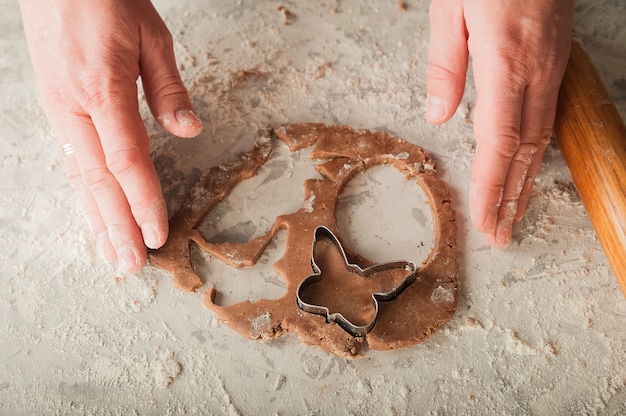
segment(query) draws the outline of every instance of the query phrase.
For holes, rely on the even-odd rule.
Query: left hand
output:
[[[484,233],[489,244],[502,249],[510,244],[513,224],[520,221],[524,214],[543,155],[551,137],[559,89],[570,52],[574,0],[432,0],[430,7],[431,32],[427,70],[427,89],[428,99],[426,119],[433,124],[443,123],[453,115],[463,96],[469,57],[471,53],[477,97],[474,124],[477,147],[473,162],[470,190],[470,207],[473,224],[479,232]]]

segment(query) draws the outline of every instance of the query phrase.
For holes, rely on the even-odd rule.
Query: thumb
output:
[[[457,0],[432,0],[429,11],[430,23],[430,34],[428,60],[426,69],[427,87],[427,100],[426,117],[427,121],[433,124],[440,124],[450,119],[461,101],[464,91],[468,61],[467,33],[464,20],[462,4]]]
[[[194,111],[187,91],[183,84],[176,65],[172,38],[164,23],[159,19],[159,31],[148,31],[149,35],[142,39],[141,44],[140,68],[142,81],[148,104],[154,117],[164,129],[177,136],[187,138],[194,137],[202,131],[202,123]]]

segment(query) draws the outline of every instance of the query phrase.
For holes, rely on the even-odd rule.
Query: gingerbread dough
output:
[[[400,286],[409,273],[406,269],[398,268],[387,270],[365,277],[350,271],[347,266],[343,254],[330,239],[317,237],[314,245],[313,256],[316,265],[319,269],[319,279],[304,287],[300,294],[300,299],[308,304],[326,307],[329,314],[340,313],[351,323],[358,326],[365,326],[375,318],[376,313],[372,297],[373,293],[387,293]]]
[[[285,280],[287,288],[285,295],[277,300],[261,299],[255,302],[246,301],[227,306],[219,306],[214,303],[215,288],[210,288],[203,293],[203,304],[218,315],[220,320],[247,338],[268,340],[290,332],[297,334],[303,344],[315,345],[345,358],[354,358],[362,356],[365,345],[377,350],[390,350],[410,346],[423,341],[450,320],[456,309],[458,298],[458,271],[456,255],[456,233],[455,214],[450,205],[450,197],[446,185],[437,178],[434,162],[422,148],[385,133],[353,129],[347,126],[326,126],[322,124],[305,123],[285,125],[275,129],[265,129],[259,132],[254,148],[240,159],[211,169],[194,186],[188,199],[171,220],[169,239],[164,247],[149,254],[153,263],[172,272],[174,286],[185,291],[197,290],[203,284],[191,265],[190,246],[192,242],[221,261],[238,268],[253,265],[277,231],[283,229],[288,232],[284,256],[274,264],[274,268]],[[311,273],[311,251],[315,228],[323,224],[338,236],[335,212],[338,196],[346,184],[356,175],[375,165],[391,164],[408,178],[415,179],[429,200],[435,229],[434,247],[418,272],[419,277],[393,301],[380,303],[377,325],[365,338],[351,336],[337,325],[326,323],[324,317],[302,311],[297,307],[296,292],[299,283]],[[304,182],[306,205],[296,212],[278,216],[269,233],[245,243],[208,243],[197,229],[207,214],[221,201],[225,199],[237,183],[251,177],[271,156],[273,136],[285,142],[292,152],[313,145],[312,159],[327,160],[316,167],[324,179],[310,179]],[[347,251],[351,262],[367,267],[373,263]]]

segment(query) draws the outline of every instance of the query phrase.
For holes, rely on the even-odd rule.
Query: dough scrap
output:
[[[169,238],[164,247],[150,253],[151,262],[172,273],[174,287],[192,292],[204,284],[191,265],[190,247],[192,242],[224,263],[237,268],[253,265],[279,229],[288,231],[284,256],[274,264],[274,268],[286,282],[286,293],[279,299],[261,299],[254,302],[246,301],[226,306],[215,305],[216,288],[208,288],[202,296],[204,305],[216,314],[219,320],[249,339],[269,340],[289,332],[297,334],[303,344],[318,346],[344,358],[362,357],[366,346],[376,350],[390,350],[407,347],[423,341],[449,321],[456,310],[458,299],[458,268],[456,254],[456,223],[447,186],[437,178],[435,164],[421,147],[385,133],[354,129],[348,126],[328,126],[316,123],[302,123],[264,129],[259,132],[253,149],[238,160],[211,168],[194,186],[187,200],[171,220]],[[311,246],[316,226],[326,226],[338,236],[335,214],[338,197],[345,185],[355,176],[376,165],[392,165],[408,179],[415,179],[427,197],[431,208],[435,233],[434,246],[418,272],[420,277],[391,302],[381,302],[376,327],[365,337],[353,337],[337,325],[327,324],[324,317],[299,310],[296,300],[296,290],[302,279],[311,274]],[[325,161],[315,167],[324,179],[309,179],[304,182],[305,194],[302,207],[295,212],[278,216],[269,232],[246,243],[208,243],[197,229],[204,218],[218,203],[225,199],[237,183],[251,177],[270,158],[273,136],[286,143],[292,152],[314,145],[310,158]],[[346,252],[352,262],[366,268],[374,263],[355,254]]]

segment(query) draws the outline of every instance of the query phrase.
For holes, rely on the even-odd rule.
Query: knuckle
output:
[[[89,222],[92,231],[96,236],[101,232],[107,228],[102,221],[100,212],[97,208],[97,205],[94,204],[90,206],[85,206],[85,204],[81,204],[85,215]]]
[[[92,193],[92,194],[96,194],[109,187],[111,183],[111,179],[110,174],[106,169],[101,167],[96,167],[98,168],[89,169],[84,172],[81,177],[84,184]]]
[[[529,148],[534,148],[538,150],[545,149],[550,142],[553,132],[551,127],[544,127],[539,128],[537,134],[527,136],[523,135],[521,142],[521,146],[525,146]]]
[[[129,197],[129,201],[132,211],[139,216],[145,217],[153,215],[160,210],[161,205],[159,200],[154,197],[156,196],[140,193],[130,198]]]
[[[497,207],[501,205],[503,199],[504,191],[504,183],[493,183],[489,182],[482,185],[482,189],[483,203],[488,207]]]
[[[176,96],[183,94],[187,94],[187,90],[182,83],[179,75],[174,73],[169,73],[171,74],[164,75],[159,78],[155,80],[155,85],[159,86],[154,90],[153,96],[159,99]]]
[[[92,111],[96,109],[100,109],[104,108],[107,101],[107,94],[104,92],[106,88],[102,85],[96,81],[89,80],[85,84],[83,90],[85,93],[85,106],[87,109]]]
[[[501,202],[505,182],[505,178],[499,176],[491,178],[483,176],[479,177],[473,177],[471,187],[472,199],[475,200],[485,207],[496,206]]]
[[[492,58],[493,62],[492,68],[496,68],[511,84],[524,88],[530,84],[553,86],[559,83],[567,62],[567,56],[563,55],[562,49],[544,49],[543,43],[538,45],[519,35],[511,40],[517,47],[510,47],[510,43],[497,44],[491,49],[494,54]]]
[[[500,207],[500,211],[498,215],[500,217],[512,219],[513,216],[517,213],[518,205],[519,195],[509,198],[503,200]]]
[[[149,48],[156,48],[154,50],[165,50],[169,51],[174,49],[174,42],[173,37],[171,33],[165,24],[158,25],[146,28],[147,32],[147,35],[144,40]]]
[[[106,114],[115,113],[123,109],[132,98],[137,96],[137,89],[136,80],[138,76],[138,70],[121,69],[114,65],[105,65],[104,67],[92,68],[82,72],[82,75],[76,78],[73,82],[74,84],[72,88],[77,100],[85,111],[90,114],[98,112]]]
[[[137,165],[141,163],[142,157],[138,149],[124,149],[106,155],[106,163],[109,170],[116,178],[125,177],[132,174]]]
[[[106,109],[111,108],[111,111],[116,111],[116,102],[115,97],[120,95],[119,87],[115,86],[115,82],[105,77],[98,77],[88,76],[82,80],[81,87],[84,94],[84,106],[89,113],[106,111]]]
[[[88,110],[102,107],[106,100],[107,81],[105,77],[96,76],[95,71],[87,71],[84,76],[76,78],[73,82],[73,90],[80,91],[80,100],[83,101],[83,107]]]
[[[78,187],[82,182],[82,176],[79,168],[77,164],[75,163],[66,162],[66,176],[70,182],[74,187]]]
[[[472,50],[479,49],[474,53],[476,61],[481,62],[482,69],[492,74],[491,79],[497,79],[508,84],[509,88],[515,90],[515,92],[521,91],[528,85],[532,67],[531,56],[526,47],[522,46],[523,40],[517,41],[514,43],[521,46],[511,47],[508,42],[498,42],[492,40],[490,45],[484,44],[478,47],[474,42]]]
[[[540,146],[547,147],[550,141],[553,134],[553,131],[552,127],[542,127],[540,131],[539,136],[535,139],[535,143],[536,143]]]
[[[503,73],[506,77],[511,85],[515,86],[520,90],[524,89],[528,84],[528,75],[530,70],[529,63],[526,57],[520,55],[514,52],[506,50],[502,52],[503,56],[500,58],[500,62]]]
[[[441,63],[429,59],[426,66],[426,76],[429,81],[447,81],[451,79],[456,79],[460,77],[465,77],[465,74],[454,70]]]
[[[528,148],[533,148],[538,150],[541,149],[545,149],[549,143],[551,138],[551,130],[550,132],[541,134],[536,136],[526,137],[521,144],[522,145]]]
[[[549,50],[540,56],[537,69],[533,81],[541,85],[554,88],[559,84],[566,66],[569,55],[565,55],[559,50]]]
[[[530,165],[533,159],[534,155],[538,153],[540,146],[534,143],[522,143],[519,147],[514,156],[513,160],[526,164]]]
[[[512,159],[517,151],[517,146],[507,141],[503,141],[501,144],[494,146],[494,152],[503,159]]]
[[[520,137],[516,129],[512,127],[500,129],[501,133],[492,139],[490,141],[489,146],[496,155],[500,158],[509,160],[513,158],[520,148]]]
[[[72,89],[65,89],[56,85],[49,85],[40,91],[39,95],[39,99],[42,108],[47,118],[51,120],[52,124],[56,126],[69,115],[79,115],[82,113],[80,104],[76,101],[76,96],[72,91]]]
[[[551,75],[560,73],[564,66],[563,61],[564,61],[556,52],[552,52],[546,55],[548,56],[543,57],[542,62],[542,69],[541,73]]]

